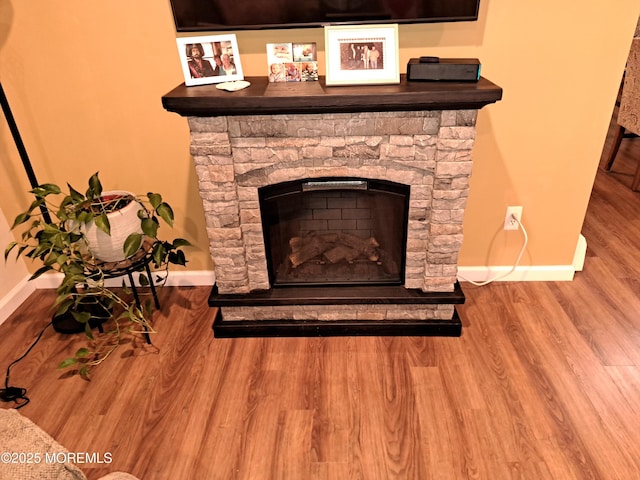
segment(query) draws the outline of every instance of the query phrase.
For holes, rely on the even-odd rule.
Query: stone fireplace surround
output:
[[[216,336],[263,335],[372,334],[413,334],[460,335],[462,326],[454,307],[465,299],[456,281],[458,255],[462,242],[462,226],[472,167],[472,153],[478,109],[501,98],[501,89],[482,77],[479,82],[407,82],[403,75],[400,86],[324,87],[324,83],[268,84],[264,78],[249,78],[252,87],[235,93],[221,92],[213,86],[178,87],[163,97],[164,108],[187,117],[191,134],[190,150],[196,165],[216,279],[209,303],[220,309],[213,328]],[[322,178],[356,177],[396,182],[410,186],[409,211],[404,280],[403,286],[270,287],[257,188],[289,181]]]

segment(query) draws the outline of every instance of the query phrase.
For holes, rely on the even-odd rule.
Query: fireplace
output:
[[[325,87],[322,81],[310,85],[270,84],[263,78],[253,77],[250,88],[231,94],[204,85],[194,89],[180,86],[162,98],[164,107],[188,117],[191,134],[191,151],[196,167],[217,279],[208,303],[219,310],[213,327],[215,336],[263,335],[406,334],[459,335],[462,327],[454,306],[464,302],[464,295],[456,281],[458,252],[462,243],[462,224],[469,188],[477,109],[501,98],[501,89],[484,78],[477,82],[407,82],[403,76],[400,86]]]
[[[347,285],[399,285],[403,283],[408,215],[409,186],[380,180],[335,177],[331,178],[306,179],[259,188],[260,208],[270,286],[275,287],[301,285],[328,286]]]

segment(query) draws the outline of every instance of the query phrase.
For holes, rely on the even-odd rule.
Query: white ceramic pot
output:
[[[115,262],[124,260],[126,258],[124,252],[124,244],[128,236],[133,233],[142,233],[141,224],[137,212],[144,208],[138,201],[132,201],[122,209],[107,214],[107,218],[109,219],[111,235],[108,235],[101,230],[92,222],[82,227],[88,242],[88,247],[95,258],[107,262]],[[116,195],[123,195],[134,196],[130,193],[125,191],[110,191],[102,193],[103,196]]]

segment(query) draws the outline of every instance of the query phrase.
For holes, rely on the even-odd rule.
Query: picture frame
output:
[[[227,34],[223,35],[213,35],[176,38],[178,51],[185,81],[185,85],[190,86],[235,81],[244,79],[240,56],[237,41],[235,34]]]
[[[307,43],[271,43],[266,45],[267,49],[268,79],[270,83],[279,82],[300,82],[319,81],[318,72],[317,49],[315,41]]]
[[[380,84],[396,84],[400,83],[398,32],[398,24],[385,25],[325,26],[326,85],[357,85]]]

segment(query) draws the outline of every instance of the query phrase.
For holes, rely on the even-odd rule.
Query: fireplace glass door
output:
[[[260,206],[271,286],[375,284],[397,285],[403,283],[408,216],[409,186],[391,182],[356,178],[322,178],[284,183],[259,189]]]

